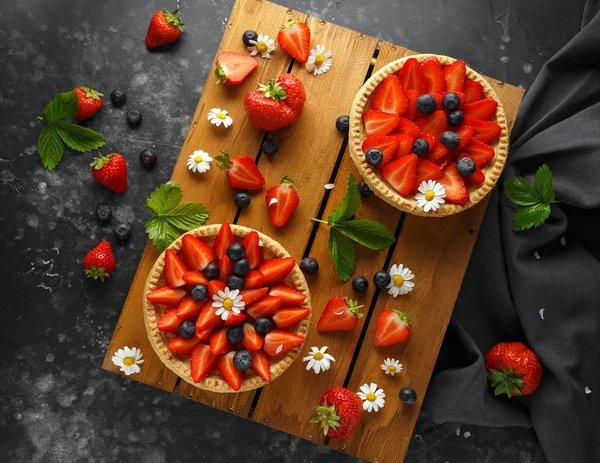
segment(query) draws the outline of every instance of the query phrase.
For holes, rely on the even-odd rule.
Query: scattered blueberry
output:
[[[234,196],[234,201],[236,205],[237,206],[243,209],[249,206],[251,199],[250,195],[248,193],[244,192],[237,192]]]
[[[345,115],[344,115],[337,117],[335,124],[338,131],[343,134],[347,134],[349,130],[349,116]]]
[[[437,101],[431,94],[425,94],[418,97],[416,102],[416,106],[419,112],[423,114],[430,114],[436,110],[437,105]]]
[[[243,288],[245,281],[242,277],[233,274],[227,277],[227,287],[232,290],[235,289],[241,290]]]
[[[128,240],[131,234],[131,229],[129,225],[124,223],[120,223],[114,230],[115,237],[120,241],[124,241]]]
[[[193,337],[196,332],[195,324],[193,322],[189,321],[185,321],[180,324],[178,328],[178,332],[180,336],[187,339]]]
[[[450,113],[447,117],[448,123],[451,125],[456,126],[461,125],[464,121],[464,114],[463,112],[459,110],[455,110]]]
[[[110,97],[112,102],[114,106],[120,106],[124,104],[126,100],[126,94],[122,91],[120,89],[116,88],[111,92]]]
[[[425,156],[427,153],[429,149],[429,145],[428,141],[422,138],[418,138],[414,141],[413,145],[412,152],[420,156]]]
[[[208,280],[213,280],[218,279],[220,271],[217,263],[211,262],[205,267],[203,271],[205,276]]]
[[[376,166],[380,164],[383,160],[383,154],[379,149],[375,148],[370,148],[366,153],[366,162],[372,166]]]
[[[368,288],[368,280],[363,276],[356,276],[352,281],[352,286],[353,290],[359,293],[361,293],[365,292]]]
[[[304,258],[303,258],[300,264],[300,268],[305,274],[309,275],[313,275],[317,274],[319,269],[319,265],[317,261],[313,258],[311,257],[306,257]]]
[[[127,111],[126,116],[128,122],[131,128],[137,128],[140,124],[142,121],[143,117],[141,113],[137,110],[131,110]]]
[[[238,325],[234,326],[232,326],[227,329],[226,333],[226,337],[227,339],[230,343],[235,345],[240,344],[243,338],[243,334],[244,334],[242,326]]]
[[[191,295],[193,299],[197,301],[201,301],[207,298],[208,290],[206,285],[199,284],[194,286],[191,291]]]
[[[234,366],[237,370],[241,371],[245,371],[249,369],[252,365],[252,356],[247,350],[242,350],[235,353],[233,360]]]
[[[363,180],[358,183],[357,188],[361,197],[367,197],[372,196],[373,192],[368,185],[364,180]]]
[[[453,111],[457,109],[461,103],[460,98],[456,93],[452,92],[447,92],[444,96],[442,100],[442,103],[445,108],[451,111]]]
[[[157,161],[157,157],[156,153],[149,149],[145,149],[140,152],[139,158],[140,156],[140,161],[143,167],[147,170],[153,169]]]
[[[251,47],[252,45],[249,40],[256,41],[257,41],[258,37],[258,35],[256,31],[252,30],[247,30],[243,33],[242,37],[242,41],[246,47]]]
[[[230,259],[234,262],[244,257],[245,257],[246,253],[244,246],[240,243],[233,243],[228,247],[226,252]]]
[[[374,274],[373,279],[373,281],[376,287],[380,289],[382,289],[389,285],[391,281],[391,277],[389,273],[385,271],[378,271]]]
[[[256,332],[261,334],[265,334],[269,332],[272,326],[272,322],[270,319],[266,318],[259,318],[255,321],[254,326],[254,328]]]
[[[101,204],[96,209],[96,216],[98,220],[102,223],[106,223],[110,220],[112,216],[112,212],[111,208],[107,205]]]
[[[248,260],[244,258],[243,258],[234,262],[233,267],[233,273],[239,277],[243,277],[247,275],[250,269],[250,265]]]
[[[459,138],[458,134],[452,131],[446,131],[442,133],[441,138],[441,143],[448,148],[451,149],[457,148],[460,142],[460,138]]]
[[[456,164],[457,170],[461,175],[466,176],[470,176],[475,172],[476,168],[476,164],[472,158],[468,157],[464,157],[459,159]]]
[[[413,404],[415,403],[417,399],[417,395],[415,391],[411,388],[409,387],[405,387],[400,390],[399,395],[401,401],[407,404]]]
[[[266,139],[262,144],[261,149],[265,154],[269,155],[273,155],[277,153],[278,149],[278,144],[276,140],[270,139]]]

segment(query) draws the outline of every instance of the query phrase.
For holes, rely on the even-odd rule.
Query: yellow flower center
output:
[[[268,48],[268,46],[263,42],[258,42],[256,45],[256,50],[261,53],[267,52]]]
[[[404,278],[401,275],[397,274],[399,275],[395,275],[392,280],[395,286],[402,286],[404,282]]]
[[[199,163],[203,161],[203,157],[201,155],[197,155],[194,157],[194,161],[195,163]]]
[[[223,307],[227,310],[231,310],[234,304],[232,299],[230,298],[226,298],[223,302]]]
[[[392,372],[396,372],[396,367],[393,365],[388,365],[387,368],[388,371]]]
[[[371,401],[369,402],[374,402],[376,400],[376,396],[375,393],[371,392],[370,392],[366,394],[366,400]]]
[[[129,357],[125,357],[123,360],[123,364],[126,366],[132,366],[135,362],[135,358],[130,356]]]
[[[217,113],[216,117],[222,120],[225,120],[226,118],[226,114],[222,112]]]
[[[428,201],[430,201],[434,199],[435,195],[434,191],[430,190],[428,190],[425,194],[425,199]]]
[[[316,360],[322,360],[324,358],[324,354],[320,352],[316,352],[313,357]]]
[[[325,58],[323,54],[320,54],[315,57],[315,65],[317,66],[321,66],[325,60]]]

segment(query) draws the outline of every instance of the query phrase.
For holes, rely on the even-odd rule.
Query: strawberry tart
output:
[[[463,61],[444,56],[424,54],[406,57],[390,63],[371,76],[354,99],[350,119],[349,143],[351,156],[368,185],[377,195],[400,210],[423,216],[444,216],[458,213],[476,204],[488,194],[495,185],[503,170],[508,152],[508,130],[503,106],[493,89],[483,77],[465,65]]]

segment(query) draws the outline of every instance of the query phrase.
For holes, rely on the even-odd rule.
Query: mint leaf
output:
[[[351,242],[346,238],[335,228],[331,228],[329,238],[329,249],[334,265],[335,270],[341,281],[346,282],[349,280],[355,267],[356,261],[356,256],[354,248]]]
[[[45,168],[52,170],[56,167],[62,158],[64,150],[63,144],[58,134],[53,126],[44,126],[40,134],[37,147],[40,157]]]
[[[550,204],[544,203],[519,208],[515,213],[513,220],[513,230],[518,231],[522,231],[530,229],[533,227],[537,227],[544,223],[551,213],[551,208]]]
[[[155,247],[162,252],[175,240],[181,235],[179,229],[171,224],[162,217],[154,216],[147,221],[146,230]]]
[[[387,248],[393,244],[395,240],[393,233],[388,230],[384,225],[370,220],[351,220],[338,223],[334,226],[349,238],[368,248],[375,250],[381,250]]]
[[[342,201],[338,207],[334,209],[328,219],[328,224],[333,225],[339,222],[350,219],[358,210],[360,206],[360,196],[356,184],[356,180],[353,174],[350,174],[345,195]]]
[[[57,94],[42,112],[42,120],[46,123],[51,123],[66,119],[73,118],[77,112],[78,108],[78,99],[75,90],[71,90],[73,91]]]
[[[104,145],[104,136],[88,128],[67,122],[60,122],[55,125],[56,131],[64,143],[65,144],[72,149],[79,152],[86,152],[96,150]]]
[[[540,167],[536,173],[535,178],[535,188],[541,197],[544,202],[549,203],[555,200],[555,196],[553,184],[553,177],[548,165],[545,164]]]
[[[146,203],[146,207],[155,214],[159,215],[175,208],[180,203],[183,194],[179,185],[174,181],[169,181],[161,185],[151,194]]]
[[[165,213],[159,215],[172,225],[180,229],[188,231],[199,227],[205,223],[209,216],[209,212],[205,206],[199,203],[193,202],[186,202]]]
[[[537,204],[541,201],[543,201],[543,197],[538,192],[535,187],[524,178],[520,177],[514,177],[507,180],[504,185],[505,193],[509,200],[521,206],[529,206]]]

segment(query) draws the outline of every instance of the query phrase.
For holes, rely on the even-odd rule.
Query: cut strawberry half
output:
[[[286,257],[288,258],[276,259],[269,259],[264,261],[259,265],[258,270],[265,276],[264,284],[268,286],[283,282],[283,281],[295,266],[295,261],[293,257]]]
[[[198,317],[196,321],[196,330],[197,334],[203,332],[207,330],[212,330],[213,328],[222,324],[222,320],[221,317],[216,315],[216,311],[217,309],[212,306],[212,301],[207,301],[201,308]]]
[[[194,347],[191,353],[191,361],[190,363],[192,378],[194,382],[198,383],[204,379],[213,371],[217,368],[217,363],[218,357],[212,353],[208,345],[200,343],[195,346]]]
[[[413,148],[414,140],[413,138],[407,135],[403,135],[397,134],[399,135],[390,135],[395,137],[398,142],[398,147],[396,151],[395,157],[396,159],[411,153]]]
[[[412,193],[416,193],[419,187],[423,181],[432,180],[437,180],[442,176],[443,172],[441,168],[429,160],[420,158],[418,159],[417,168],[415,176],[415,186]]]
[[[417,119],[416,124],[421,130],[423,132],[432,135],[437,142],[439,140],[442,133],[447,130],[447,117],[443,110],[436,110],[431,114],[422,118]]]
[[[222,259],[218,262],[219,272],[219,281],[226,283],[228,278],[233,272],[233,263],[227,254],[225,254]]]
[[[436,139],[432,135],[423,132],[419,134],[418,138],[422,138],[426,140],[427,141],[429,146],[429,150],[435,149],[434,148],[438,145],[442,143],[437,143]]]
[[[264,177],[253,159],[247,156],[241,156],[231,159],[227,151],[221,150],[221,155],[215,157],[219,168],[226,171],[229,185],[232,189],[251,190],[255,191],[263,188],[265,183]]]
[[[442,171],[444,171],[449,164],[454,161],[455,156],[455,154],[454,150],[448,150],[448,153],[443,157],[434,162],[436,163],[435,164],[439,166]]]
[[[446,193],[446,201],[461,205],[466,205],[469,201],[469,194],[463,176],[459,174],[454,163],[451,161],[445,169],[443,175],[437,181],[444,186]]]
[[[283,284],[274,285],[269,292],[269,295],[281,298],[282,302],[282,307],[298,307],[303,303],[305,299],[305,295],[301,292],[295,289]]]
[[[436,162],[448,154],[448,148],[443,145],[441,143],[437,144],[432,148],[431,147],[426,156],[428,160],[433,161],[431,162]]]
[[[339,296],[335,296],[328,301],[317,324],[318,330],[322,332],[343,331],[347,331],[356,328],[358,321],[364,315],[359,311],[363,306],[348,298]]]
[[[465,117],[472,117],[483,121],[487,121],[491,119],[496,113],[497,105],[497,101],[493,99],[486,99],[473,102],[465,105],[463,111]]]
[[[219,291],[224,291],[227,286],[226,285],[226,284],[218,280],[211,280],[207,286],[209,299],[212,299],[214,295],[218,294]]]
[[[478,167],[481,167],[494,158],[495,152],[493,148],[486,144],[476,139],[472,139],[463,149],[463,153],[464,153],[473,159]]]
[[[233,345],[229,342],[226,335],[228,328],[226,327],[222,327],[214,330],[210,337],[210,349],[213,354],[218,355],[224,354],[231,351],[233,349]]]
[[[279,46],[287,53],[300,63],[304,63],[308,60],[310,51],[310,30],[307,24],[296,20],[290,20],[278,31],[277,39]]]
[[[439,93],[431,93],[428,95],[431,95],[436,101],[436,109],[439,110],[446,110],[443,106],[443,94]],[[422,113],[417,109],[415,116],[415,119],[419,119],[428,116],[428,114],[424,114]]]
[[[269,287],[264,287],[260,288],[246,290],[242,290],[239,295],[242,297],[242,301],[247,305],[249,305],[266,295],[269,290]]]
[[[454,150],[458,153],[470,142],[473,137],[475,132],[474,129],[467,125],[463,124],[456,129],[455,132],[459,137],[459,146]]]
[[[256,270],[250,270],[246,276],[246,277],[243,289],[246,290],[250,289],[254,289],[263,287],[264,283],[264,275],[260,271]]]
[[[200,285],[208,285],[208,280],[205,276],[203,272],[196,270],[188,271],[183,275],[183,279],[187,285],[193,286]]]
[[[217,367],[221,375],[233,390],[238,391],[241,387],[244,377],[244,372],[237,370],[234,365],[233,360],[235,352],[233,351],[219,357],[218,358],[217,363]]]
[[[145,297],[149,302],[167,305],[172,307],[177,306],[186,294],[186,291],[183,289],[173,289],[166,285],[153,290]]]
[[[282,302],[281,298],[268,295],[266,295],[257,301],[249,305],[246,309],[246,313],[255,320],[259,318],[264,317],[268,318],[272,317],[275,313],[281,306]]]
[[[196,331],[196,335],[199,339],[201,341],[208,341],[213,330],[212,326],[208,328],[205,328],[201,331]]]
[[[217,59],[215,71],[215,75],[217,78],[217,83],[223,83],[227,85],[238,85],[257,67],[258,61],[253,57],[246,54],[242,54],[234,52],[224,51],[217,55]]]
[[[404,196],[408,195],[414,190],[415,184],[415,179],[418,157],[416,154],[410,154],[399,159],[389,164],[383,169],[382,174],[383,178],[390,183],[395,190],[400,194]]]
[[[168,286],[174,289],[185,285],[186,284],[183,278],[184,273],[188,271],[187,267],[178,255],[172,249],[166,249],[164,257],[164,270],[163,275]]]
[[[399,116],[395,114],[390,114],[385,112],[373,110],[369,110],[363,113],[363,121],[367,137],[378,136],[384,136],[390,134],[397,126],[399,122]]]
[[[254,351],[250,351],[252,358],[252,364],[251,369],[259,376],[265,381],[270,382],[271,380],[270,363],[268,355],[262,350],[258,350]]]
[[[197,301],[188,293],[182,300],[177,308],[177,317],[183,320],[196,320],[201,309],[205,302],[206,301]]]
[[[289,329],[295,326],[307,317],[310,313],[310,309],[305,307],[297,307],[293,308],[284,308],[277,311],[273,316],[273,320],[279,329],[286,330],[284,329]]]
[[[397,137],[392,135],[387,136],[369,137],[364,140],[362,146],[362,151],[364,153],[373,148],[379,149],[383,155],[383,161],[375,168],[382,169],[386,165],[393,160],[396,155],[399,145],[399,141]]]
[[[371,108],[375,110],[400,116],[403,115],[407,108],[407,100],[405,96],[404,91],[397,76],[393,75],[390,75],[383,80],[374,91],[371,100]]]
[[[303,337],[287,331],[277,330],[271,330],[266,336],[264,342],[264,351],[271,356],[280,356],[285,354],[294,348],[303,344],[304,340]]]
[[[224,325],[227,327],[241,324],[247,319],[247,315],[243,312],[238,313],[232,312],[231,311],[228,317],[226,321],[225,319]]]
[[[401,117],[397,126],[391,134],[400,134],[407,135],[414,139],[418,137],[418,136],[421,131],[419,127],[411,121],[405,117]]]
[[[410,334],[412,324],[407,311],[403,312],[393,309],[386,309],[379,314],[374,335],[374,345],[379,347],[392,345],[407,340]]]
[[[246,251],[246,255],[245,257],[248,261],[251,269],[256,268],[262,261],[262,248],[260,245],[260,238],[257,232],[253,230],[245,237],[242,243]],[[247,275],[246,280],[249,279]]]
[[[185,234],[182,240],[182,252],[185,262],[190,270],[203,270],[208,264],[214,260],[215,256],[213,249],[200,239],[190,234]]]
[[[469,104],[483,99],[483,89],[482,85],[478,82],[471,80],[467,79],[464,83],[463,90],[465,97],[465,103]]]
[[[447,89],[448,92],[463,92],[463,88],[466,74],[466,66],[464,61],[460,60],[456,60],[451,64],[443,68],[444,77],[446,81]]]
[[[465,177],[465,182],[468,187],[473,186],[478,186],[485,182],[485,175],[482,170],[478,167],[476,167],[476,169],[474,173],[469,176]]]
[[[495,140],[500,136],[502,129],[497,123],[489,121],[483,121],[467,116],[466,116],[464,120],[464,124],[472,127],[475,132],[473,138],[480,141],[485,143],[489,143]]]
[[[405,91],[405,95],[407,99],[407,105],[408,103],[407,109],[404,114],[403,117],[411,121],[414,121],[417,113],[416,101],[420,95],[417,91],[411,90]]]
[[[248,349],[253,351],[258,350],[263,346],[264,339],[261,335],[256,332],[252,324],[248,323],[244,323],[243,328],[243,332],[242,345]]]
[[[429,57],[422,61],[420,64],[421,71],[427,82],[427,88],[426,92],[430,94],[433,93],[442,93],[446,92],[446,83],[440,62],[436,57]]]
[[[297,190],[292,179],[285,175],[279,184],[273,186],[266,191],[265,199],[271,224],[276,227],[282,227],[288,222],[298,205],[300,201]]]
[[[168,344],[168,349],[172,352],[182,355],[190,355],[195,346],[201,341],[197,336],[193,336],[190,338],[185,338],[177,334]]]
[[[214,253],[218,259],[222,259],[226,252],[228,247],[235,242],[235,239],[229,223],[225,222],[221,226],[215,240],[213,247]]]
[[[178,333],[178,329],[183,320],[179,319],[176,312],[176,309],[170,308],[160,317],[157,323],[158,329],[164,332],[173,333],[175,334]]]
[[[423,74],[419,63],[416,58],[409,58],[404,64],[397,74],[400,84],[405,91],[416,91],[420,95],[427,92],[428,84]]]

